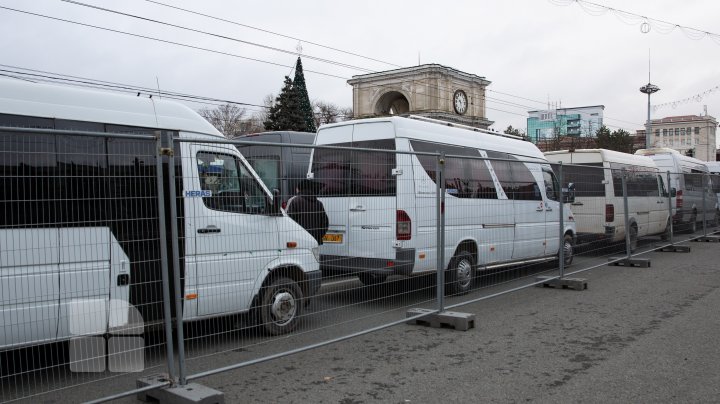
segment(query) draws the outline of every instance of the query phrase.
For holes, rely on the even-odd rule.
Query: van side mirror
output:
[[[266,195],[265,198],[266,204],[265,202],[266,207],[265,211],[267,216],[281,216],[282,214],[280,207],[280,191],[277,189],[272,189],[272,195],[273,195],[272,199]]]
[[[677,195],[676,187],[675,189],[674,187],[670,189],[670,196],[672,197],[676,197]]]
[[[569,183],[567,187],[562,189],[563,197],[563,203],[571,203],[575,202],[575,184],[573,183]]]

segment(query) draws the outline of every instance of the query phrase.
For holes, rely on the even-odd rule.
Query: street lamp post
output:
[[[658,86],[654,85],[649,82],[648,84],[641,87],[639,91],[648,95],[647,112],[646,133],[645,148],[647,149],[651,148],[650,140],[651,130],[651,110],[650,95],[661,90]]]

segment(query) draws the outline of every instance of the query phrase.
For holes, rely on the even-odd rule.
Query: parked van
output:
[[[716,204],[716,210],[715,223],[717,226],[720,219],[720,162],[716,161],[710,162],[705,162],[705,164],[708,168],[710,175],[711,186],[718,200],[718,204]]]
[[[540,151],[531,143],[478,129],[420,117],[390,117],[357,120],[321,126],[316,137],[315,146],[339,146],[353,148],[346,150],[315,148],[308,176],[325,184],[320,197],[328,213],[330,226],[321,249],[322,268],[329,273],[356,273],[365,284],[380,282],[390,275],[413,275],[437,270],[437,203],[438,158],[427,153],[442,152],[451,157],[445,158],[445,236],[443,269],[448,270],[447,284],[449,293],[463,293],[471,288],[476,270],[556,259],[562,245],[568,265],[571,261],[575,230],[571,212],[565,213],[564,240],[560,243],[559,208],[561,192],[554,174]],[[417,155],[408,152],[426,153]]]
[[[628,213],[630,228],[631,249],[636,249],[638,238],[653,235],[660,235],[664,239],[669,238],[670,224],[670,214],[668,206],[668,189],[652,158],[603,149],[582,149],[573,151],[558,151],[546,152],[545,157],[552,163],[563,163],[563,184],[573,184],[575,192],[572,208],[576,223],[579,243],[598,241],[623,241],[626,237],[624,199],[622,185],[622,169],[626,170],[626,185],[628,197]]]
[[[88,329],[82,325],[94,322],[93,334],[102,334],[125,324],[130,306],[138,311],[146,325],[162,320],[162,290],[160,256],[160,213],[166,212],[165,223],[171,223],[169,204],[177,200],[180,268],[175,268],[181,279],[182,316],[186,321],[256,310],[266,330],[274,335],[294,330],[304,307],[300,302],[312,296],[321,284],[316,241],[278,208],[276,201],[235,146],[203,143],[223,139],[222,134],[191,109],[170,101],[4,79],[0,79],[0,238],[0,336],[0,350],[76,337],[74,329]],[[167,192],[169,169],[176,173],[176,195],[166,193],[164,209],[159,209],[156,172],[157,142],[151,137],[137,138],[138,134],[154,136],[163,131],[174,137],[174,164],[164,165]]]
[[[306,177],[307,170],[311,152],[311,148],[288,147],[265,145],[237,145],[240,151],[269,189],[280,189],[281,204],[284,209],[289,199],[294,196],[298,182]],[[235,137],[232,140],[284,144],[313,144],[315,137],[315,133],[288,131],[277,131],[275,132],[266,132]]]
[[[708,169],[703,161],[683,155],[674,149],[664,148],[654,148],[635,151],[637,155],[647,156],[653,159],[662,173],[670,172],[670,187],[676,189],[676,195],[673,200],[676,211],[673,217],[673,223],[677,229],[692,232],[696,232],[698,223],[715,220],[716,210],[712,209],[717,203],[717,197],[709,184]],[[703,212],[703,198],[708,213]]]

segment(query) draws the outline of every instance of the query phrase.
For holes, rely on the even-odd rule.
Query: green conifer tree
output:
[[[302,117],[305,124],[303,131],[310,132],[316,132],[316,128],[315,123],[313,109],[310,103],[309,97],[306,86],[304,76],[302,65],[300,56],[298,57],[295,69],[295,76],[293,82],[293,87],[299,106]]]
[[[279,95],[276,98],[274,103],[270,108],[268,112],[267,120],[263,123],[266,130],[272,130],[277,131],[281,130],[302,131],[306,131],[306,125],[301,112],[297,96],[291,79],[287,76],[285,76],[284,84]]]

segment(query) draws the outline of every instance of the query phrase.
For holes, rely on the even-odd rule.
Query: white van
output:
[[[278,334],[291,331],[297,325],[304,306],[299,302],[313,295],[321,283],[316,240],[284,214],[242,155],[232,145],[203,143],[207,140],[223,139],[223,135],[195,112],[180,104],[168,101],[13,80],[0,79],[0,231],[0,330],[0,350],[72,338],[85,322],[100,319],[101,328],[92,328],[99,335],[127,322],[127,309],[137,309],[146,325],[162,321],[162,289],[160,255],[160,225],[156,173],[157,144],[153,137],[163,131],[175,137],[174,166],[165,165],[165,186],[168,190],[168,168],[176,172],[176,195],[166,195],[165,222],[170,224],[169,205],[177,200],[180,262],[181,296],[185,321],[257,310],[267,332]],[[125,134],[123,138],[103,136],[103,133]]]
[[[720,219],[720,162],[716,161],[712,161],[710,162],[705,162],[710,174],[711,187],[716,195],[718,202],[716,205],[716,214],[714,222],[717,226]]]
[[[308,176],[325,184],[320,196],[330,219],[329,231],[321,248],[322,268],[329,273],[356,273],[364,283],[382,282],[388,275],[414,275],[437,270],[436,181],[438,177],[437,158],[426,153],[442,152],[448,155],[469,158],[445,158],[445,260],[442,267],[448,270],[448,293],[463,293],[471,288],[476,270],[556,259],[560,249],[559,207],[561,192],[554,174],[542,154],[532,143],[477,129],[419,117],[390,117],[357,120],[321,126],[316,137],[315,146],[352,146],[353,150],[314,149]],[[565,214],[564,241],[566,263],[571,263],[575,230],[570,211]],[[414,155],[407,152],[420,152],[426,155]],[[361,149],[381,149],[387,152]],[[509,160],[481,160],[484,158]]]
[[[670,187],[675,189],[674,206],[675,210],[673,218],[673,225],[679,230],[685,230],[692,233],[696,231],[698,224],[704,220],[709,222],[715,220],[717,212],[714,208],[717,202],[717,198],[708,181],[708,169],[704,162],[695,158],[686,156],[673,149],[667,148],[654,148],[635,151],[637,155],[647,156],[653,159],[662,173],[670,172]],[[703,202],[708,212],[703,212]]]
[[[630,228],[631,249],[636,249],[638,238],[653,235],[660,235],[664,239],[669,238],[670,224],[670,213],[668,207],[668,191],[662,176],[651,158],[603,149],[582,149],[573,151],[554,151],[545,153],[545,157],[552,163],[563,163],[563,183],[568,184],[573,183],[575,192],[572,209],[576,222],[579,243],[598,241],[625,241],[626,233],[624,218],[625,212],[622,185],[622,169],[627,170],[626,185],[628,196],[628,213]]]

